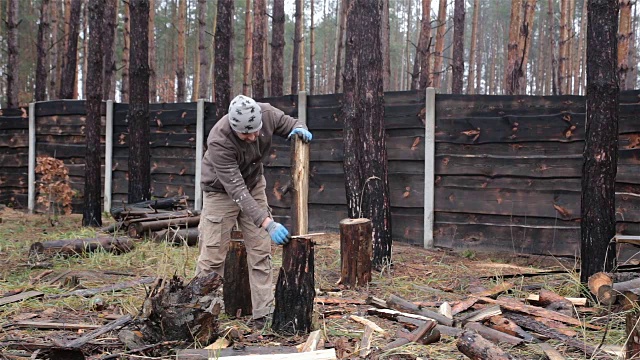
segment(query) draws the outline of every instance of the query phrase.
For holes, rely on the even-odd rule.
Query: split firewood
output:
[[[488,359],[495,360],[518,360],[519,358],[506,352],[491,342],[480,335],[472,331],[467,330],[462,332],[456,343],[457,349],[472,360],[484,360]]]
[[[386,345],[381,351],[387,351],[404,345],[412,342],[417,343],[421,343],[422,339],[430,336],[432,330],[436,327],[437,323],[434,321],[428,321],[423,324],[411,333],[399,334],[399,338]],[[439,331],[437,334],[437,338],[434,342],[439,340]]]
[[[0,298],[0,306],[24,300],[35,297],[39,297],[44,296],[44,293],[37,291],[29,291],[25,292],[22,292],[17,294],[4,297]]]
[[[383,309],[371,308],[367,310],[367,314],[373,315],[390,320],[399,322],[412,327],[416,328],[429,321],[434,321],[433,319],[419,315],[409,313],[405,313],[389,309]],[[461,333],[459,329],[449,326],[438,324],[436,327],[441,334],[454,337]]]
[[[617,299],[617,294],[613,288],[613,281],[611,276],[603,272],[598,272],[589,277],[588,282],[588,287],[591,293],[596,296],[598,302],[604,305],[611,305],[615,303]]]
[[[526,300],[535,303],[539,305],[546,306],[552,303],[545,299],[545,295],[542,295],[542,289],[540,294],[529,294]],[[581,306],[586,306],[587,302],[587,299],[583,297],[578,298],[576,297],[562,297],[556,294],[556,295],[569,302],[574,306],[578,307]],[[559,300],[561,299],[556,299]]]
[[[453,319],[452,310],[452,309],[451,305],[447,302],[443,302],[440,306],[439,309],[439,313],[444,316],[450,319]]]
[[[543,317],[576,326],[583,326],[590,329],[596,330],[600,330],[601,327],[587,323],[584,323],[578,319],[561,314],[553,311],[538,307],[523,304],[514,299],[515,300],[510,300],[502,299],[496,300],[488,298],[479,298],[480,301],[486,303],[500,305],[503,310],[507,310],[515,312],[528,314]]]
[[[355,315],[351,315],[349,318],[354,321],[362,324],[368,327],[372,328],[377,332],[381,333],[382,335],[386,335],[387,331],[383,329],[373,322],[369,320]]]
[[[371,352],[371,344],[373,336],[374,331],[373,327],[369,326],[367,326],[364,331],[363,335],[361,339],[359,351],[359,356],[362,358],[366,358]]]
[[[534,337],[519,326],[510,320],[501,315],[497,315],[490,318],[487,324],[492,328],[496,330],[510,335],[519,337],[529,342],[536,340]]]
[[[546,326],[540,322],[521,314],[509,311],[504,314],[505,317],[513,321],[520,326],[540,334],[549,338],[559,340],[566,345],[577,349],[584,353],[588,357],[592,357],[597,351],[596,347],[572,337],[567,336],[557,331]]]
[[[514,284],[508,282],[504,282],[500,284],[499,284],[488,290],[471,294],[472,297],[478,297],[476,298],[483,297],[496,298],[501,294],[513,288]]]
[[[434,311],[422,308],[400,297],[395,295],[391,295],[387,301],[389,307],[402,311],[407,311],[416,314],[424,316],[435,320],[439,323],[447,326],[451,326],[453,324],[453,320],[446,317]]]
[[[308,337],[305,343],[301,344],[299,348],[298,349],[299,352],[309,352],[316,351],[318,347],[318,345],[322,339],[322,335],[320,330],[316,330],[312,332],[311,332]]]
[[[469,314],[460,320],[463,325],[469,322],[482,322],[485,320],[497,315],[500,315],[502,312],[499,305],[497,305],[475,311]]]
[[[554,347],[547,343],[543,342],[538,343],[533,346],[536,346],[540,348],[545,354],[549,360],[566,360],[566,358],[557,350]]]
[[[373,296],[369,296],[366,300],[366,304],[374,306],[374,307],[383,309],[388,308],[388,305],[386,301]]]
[[[83,254],[100,250],[117,254],[125,253],[130,251],[134,248],[134,244],[131,239],[124,237],[117,238],[115,237],[102,237],[100,238],[70,239],[56,240],[41,242],[36,242],[32,244],[29,250],[29,254],[30,258],[40,256],[50,256],[59,254],[66,255],[74,255]]]
[[[500,343],[506,343],[515,346],[522,344],[524,340],[518,337],[513,336],[491,328],[476,322],[469,322],[464,325],[464,329],[473,331],[479,334],[484,338],[493,342],[497,344]]]
[[[322,297],[315,297],[314,301],[316,303],[328,305],[342,305],[347,304],[360,305],[364,305],[365,303],[366,302],[360,299],[344,298]]]
[[[471,297],[459,302],[453,306],[451,311],[452,315],[456,315],[457,314],[465,311],[477,303],[478,299],[475,297]]]
[[[156,279],[152,277],[146,277],[135,280],[119,283],[112,285],[96,288],[75,290],[67,293],[59,294],[47,295],[45,299],[57,299],[72,296],[76,296],[89,297],[100,293],[117,291],[145,284],[150,284]]]
[[[554,329],[560,333],[570,337],[574,337],[578,335],[578,332],[574,330],[570,327],[560,322],[550,319],[543,317],[537,316],[532,317],[532,318],[550,328]]]

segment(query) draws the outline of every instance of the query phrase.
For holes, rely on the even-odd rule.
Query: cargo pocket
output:
[[[221,243],[222,229],[222,222],[223,218],[216,216],[206,216],[203,225],[202,234],[204,237],[202,240],[206,247],[219,248]]]

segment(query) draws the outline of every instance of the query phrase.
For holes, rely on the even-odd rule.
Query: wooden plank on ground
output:
[[[9,324],[9,326],[19,328],[49,329],[60,330],[68,330],[91,329],[96,329],[102,327],[103,325],[92,324],[72,323],[41,322],[37,321],[20,321]]]
[[[44,295],[44,293],[37,291],[26,291],[28,292],[23,292],[18,294],[0,298],[0,306],[6,305],[7,304],[25,300],[28,299],[36,297],[40,297]]]

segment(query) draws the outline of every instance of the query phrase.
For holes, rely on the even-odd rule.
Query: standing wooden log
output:
[[[303,235],[308,233],[308,196],[309,152],[309,144],[304,142],[298,136],[294,136],[293,142],[291,160],[292,192],[292,233],[295,235]],[[306,105],[306,95],[301,94],[298,101],[304,101]]]
[[[358,219],[343,219],[340,223],[340,239],[341,261],[341,276],[340,283],[348,287],[365,286],[371,281],[372,234],[372,221],[363,217]]]
[[[225,307],[225,312],[232,317],[238,317],[251,314],[252,310],[251,291],[250,287],[246,248],[242,239],[231,239],[225,262],[224,271],[224,276],[223,295]]]
[[[518,358],[506,352],[488,340],[484,339],[481,335],[468,330],[462,332],[456,343],[457,349],[471,359],[476,360],[483,360],[487,359],[496,360],[517,360]]]
[[[637,311],[629,311],[626,316],[626,338],[628,341],[626,346],[626,350],[625,359],[635,359],[640,357],[640,326],[637,324],[640,319],[640,313]]]
[[[75,255],[93,252],[100,250],[117,254],[124,253],[131,251],[134,247],[132,239],[122,237],[118,238],[110,237],[102,237],[100,238],[68,239],[40,242],[36,242],[31,245],[29,252],[29,256],[37,256],[42,255],[49,256],[58,254],[67,255]]]
[[[283,261],[277,281],[275,295],[275,305],[272,328],[276,332],[282,334],[291,334],[308,333],[311,329],[315,291],[314,274],[314,244],[309,238],[296,238],[283,248]]]

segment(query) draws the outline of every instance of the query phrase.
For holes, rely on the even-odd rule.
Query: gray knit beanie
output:
[[[240,133],[246,134],[255,132],[261,129],[262,125],[262,118],[261,109],[257,102],[251,98],[243,95],[238,95],[231,101],[228,112],[228,116],[230,124],[233,130]]]

